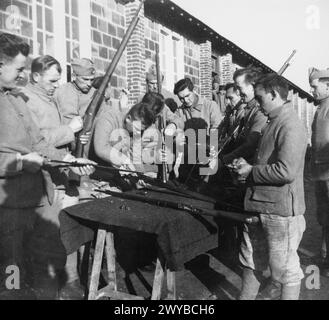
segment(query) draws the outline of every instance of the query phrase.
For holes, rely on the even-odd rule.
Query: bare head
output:
[[[26,43],[18,36],[6,33],[2,33],[0,36],[0,90],[7,89],[11,90],[17,87],[19,81],[25,78],[24,71],[25,67],[27,58],[29,54],[30,48],[28,44]]]
[[[51,56],[45,55],[46,56],[41,56],[37,58],[32,61],[31,70],[31,82],[36,85],[40,88],[49,96],[53,96],[56,90],[59,86],[59,81],[61,78],[62,69],[59,62]]]

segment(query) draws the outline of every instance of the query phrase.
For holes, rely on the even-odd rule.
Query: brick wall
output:
[[[140,16],[140,20],[128,44],[127,49],[127,64],[128,86],[130,93],[130,103],[136,103],[141,93],[145,92],[146,88],[145,81],[145,40],[144,42],[145,27],[144,8],[141,9]],[[135,15],[139,5],[139,2],[135,1],[126,5],[126,25],[128,26],[131,22]]]
[[[206,97],[204,98],[212,99],[212,45],[210,41],[206,41],[206,42],[201,44],[200,47],[200,90],[201,96]]]
[[[99,73],[104,73],[107,69],[117,50],[126,31],[125,6],[113,0],[90,0],[91,10],[91,14],[90,18],[92,43],[92,55],[96,68]],[[121,89],[127,87],[126,55],[126,52],[124,52],[116,69],[112,77],[111,82],[114,94],[114,98],[118,99]]]

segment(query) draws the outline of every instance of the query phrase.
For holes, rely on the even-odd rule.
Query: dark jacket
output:
[[[254,156],[257,146],[259,142],[261,132],[265,125],[267,119],[264,115],[259,108],[258,103],[254,100],[250,101],[245,108],[244,122],[242,131],[236,141],[237,146],[232,152],[228,154],[223,157],[223,162],[227,164],[232,162],[235,159],[241,157],[251,162]]]
[[[248,185],[245,200],[245,209],[262,213],[284,216],[302,215],[305,211],[303,176],[304,162],[307,144],[307,133],[306,129],[291,105],[288,103],[270,113],[268,122],[262,133],[262,137],[258,147],[252,172],[248,179]]]
[[[329,98],[328,98],[321,102],[316,112],[312,126],[312,157],[311,161],[312,165],[312,173],[315,180],[329,180]]]

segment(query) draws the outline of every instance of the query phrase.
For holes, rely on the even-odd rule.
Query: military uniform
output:
[[[329,258],[328,254],[329,242],[329,96],[321,101],[315,114],[312,126],[312,140],[311,167],[313,178],[315,182],[315,192],[317,207],[317,219],[323,230],[323,238],[322,249],[324,252],[320,253],[325,260],[327,271],[325,272],[327,277],[329,274]],[[310,76],[310,81],[322,78],[329,78],[329,70],[316,70]]]
[[[55,101],[53,97],[48,96],[42,89],[35,85],[30,83],[22,90],[28,98],[27,105],[31,112],[32,117],[38,125],[41,131],[41,133],[45,138],[48,143],[56,147],[61,147],[66,145],[74,141],[74,133],[71,128],[67,125],[63,124],[64,120]]]
[[[67,83],[63,85],[56,91],[55,98],[61,113],[64,119],[63,123],[68,124],[75,116],[79,116],[83,118],[96,90],[92,86],[88,93],[83,93],[77,86],[73,80],[73,82]],[[84,59],[74,59],[71,64],[73,71],[76,76],[83,76],[90,77],[94,76],[96,72],[93,64],[91,60],[83,58]]]
[[[246,104],[239,102],[232,110],[230,107],[230,109],[226,111],[225,116],[219,127],[219,137],[220,139],[224,139],[226,137],[231,135],[236,127],[239,125],[244,118]]]
[[[232,152],[228,154],[223,156],[223,162],[227,164],[231,163],[233,160],[241,157],[245,159],[249,162],[252,162],[253,157],[259,141],[261,132],[264,127],[266,123],[267,119],[260,109],[258,104],[255,99],[254,99],[249,102],[245,108],[245,113],[244,117],[242,130],[239,135],[235,143],[236,147]]]
[[[60,110],[60,112],[63,116],[63,123],[67,124],[76,116],[84,117],[87,109],[94,95],[96,90],[92,87],[88,93],[84,93],[80,91],[74,83],[70,82],[62,85],[58,89],[55,94],[55,98]]]
[[[33,262],[33,274],[48,274],[47,280],[54,281],[48,273],[50,269],[63,269],[66,258],[65,250],[60,241],[58,230],[54,225],[58,225],[58,219],[56,215],[52,215],[46,208],[55,201],[54,187],[49,171],[41,170],[34,174],[22,170],[22,161],[19,155],[25,155],[33,152],[37,152],[55,160],[62,160],[67,155],[65,151],[56,149],[47,143],[34,122],[26,105],[27,98],[21,93],[17,93],[13,92],[0,92],[0,219],[0,272],[1,276],[5,275],[5,268],[10,265],[17,265],[20,269],[21,287],[32,281],[26,267],[26,262],[31,268],[31,258]],[[4,289],[2,284],[0,292]]]
[[[185,123],[189,120],[194,119],[199,119],[204,122],[206,128],[208,136],[211,129],[217,129],[221,122],[223,118],[216,102],[200,97],[195,93],[196,98],[194,104],[190,107],[181,106],[176,112],[176,113]]]

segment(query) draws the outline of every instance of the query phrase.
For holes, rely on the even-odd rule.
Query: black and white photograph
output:
[[[107,300],[114,303],[109,315],[136,318],[155,315],[216,316],[221,301],[252,300],[329,300],[329,2],[324,0],[0,0],[0,301]]]

